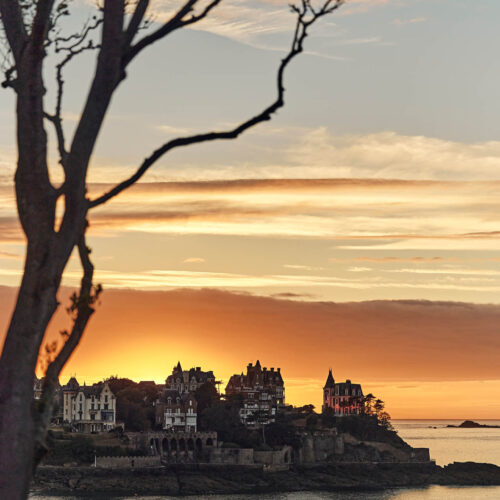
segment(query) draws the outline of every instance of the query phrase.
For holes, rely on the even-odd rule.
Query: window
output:
[[[105,395],[105,401],[107,404],[108,400],[108,395]]]
[[[108,403],[105,403],[104,406],[104,410],[108,410]]]

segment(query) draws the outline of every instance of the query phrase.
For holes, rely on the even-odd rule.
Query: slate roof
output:
[[[329,372],[324,388],[325,389],[330,388],[334,388],[335,386],[335,382],[332,374],[332,370],[330,368]]]

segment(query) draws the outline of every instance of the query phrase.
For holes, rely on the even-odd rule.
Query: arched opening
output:
[[[194,442],[192,438],[189,438],[187,442],[187,445],[188,451],[194,451]]]
[[[197,438],[195,444],[197,453],[202,451],[202,440],[199,438]]]
[[[172,439],[170,443],[170,447],[173,452],[177,451],[177,441],[174,439]]]
[[[287,465],[289,463],[290,459],[289,453],[287,450],[284,455],[284,461]]]
[[[162,450],[163,454],[168,454],[169,449],[168,445],[168,441],[167,438],[163,438],[162,443]]]
[[[209,446],[213,446],[213,440],[212,438],[208,438],[206,441],[206,445]]]
[[[150,445],[150,447],[151,453],[156,454],[155,449],[155,445],[154,440],[155,439],[151,438],[149,443]]]
[[[185,451],[186,449],[186,444],[184,439],[182,437],[179,441],[179,450],[181,451]]]
[[[160,450],[160,443],[158,438],[155,438],[155,449],[156,453],[160,454],[161,453]]]

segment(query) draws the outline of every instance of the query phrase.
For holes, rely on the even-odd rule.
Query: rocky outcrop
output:
[[[457,426],[458,425],[452,425],[450,424],[445,427],[452,428],[500,428],[500,426],[496,425],[479,424],[479,423],[470,420],[466,420]]]
[[[145,469],[116,469],[110,470],[88,467],[40,467],[34,480],[33,491],[44,493],[70,494],[76,492],[80,494],[93,493],[108,497],[128,495],[192,495],[258,493],[313,490],[335,491],[350,490],[378,490],[387,488],[421,486],[433,484],[446,485],[500,485],[500,467],[489,464],[467,463],[454,463],[442,468],[432,463],[418,463],[340,464],[332,464],[295,466],[286,471],[266,472],[264,467],[248,466],[175,465],[166,467]]]

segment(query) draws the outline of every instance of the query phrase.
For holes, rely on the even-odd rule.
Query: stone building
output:
[[[63,399],[63,422],[71,425],[72,429],[78,432],[101,432],[109,430],[115,427],[116,423],[116,399],[107,382],[95,384],[91,386],[83,385],[82,387],[73,376],[66,385],[62,387]]]
[[[197,431],[197,403],[193,393],[185,393],[181,394],[178,390],[166,389],[165,390],[156,404],[156,422],[162,429],[171,431],[193,433]]]
[[[235,396],[239,395],[242,399],[242,406],[240,410],[241,421],[247,425],[251,425],[255,423],[255,417],[258,412],[260,419],[264,416],[269,416],[259,423],[268,423],[274,420],[274,416],[279,408],[284,405],[284,382],[281,373],[280,368],[262,368],[259,359],[254,367],[251,362],[247,366],[247,372],[245,376],[243,373],[233,375],[227,384],[225,392],[227,397]]]
[[[340,383],[336,383],[333,377],[332,370],[330,369],[323,391],[323,411],[330,407],[337,416],[348,415],[356,415],[361,413],[363,394],[360,384],[354,384],[349,380]]]
[[[173,369],[172,374],[167,377],[165,384],[165,388],[156,404],[155,416],[157,426],[165,430],[192,433],[197,431],[197,404],[194,392],[202,386],[207,383],[215,385],[216,381],[213,371],[202,371],[200,366],[189,370],[183,370],[179,361],[177,365]]]
[[[200,367],[192,368],[189,370],[183,370],[179,361],[176,367],[174,367],[171,375],[167,377],[165,387],[165,389],[175,390],[179,392],[179,394],[186,394],[190,392],[194,392],[204,384],[207,383],[216,384],[215,377],[212,371],[202,371]]]

